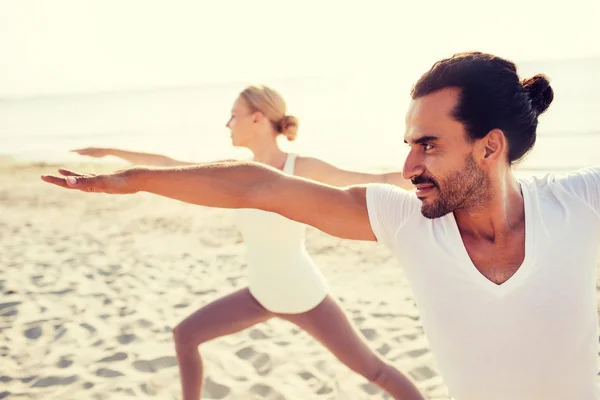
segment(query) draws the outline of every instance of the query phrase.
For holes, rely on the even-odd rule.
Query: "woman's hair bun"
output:
[[[288,140],[292,141],[296,138],[298,130],[299,122],[297,118],[293,116],[289,115],[284,115],[278,124],[278,130],[281,134],[285,135]]]

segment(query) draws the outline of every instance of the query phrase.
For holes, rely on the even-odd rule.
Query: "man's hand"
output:
[[[64,177],[45,175],[41,176],[41,180],[68,189],[73,189],[88,192],[115,194],[128,194],[138,192],[129,185],[127,179],[128,171],[118,171],[114,173],[101,175],[89,174],[80,174],[64,169],[58,169],[59,173]]]

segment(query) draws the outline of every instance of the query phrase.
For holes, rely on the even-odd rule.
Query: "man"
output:
[[[499,400],[600,399],[596,375],[598,328],[595,288],[595,274],[600,228],[600,168],[587,168],[562,177],[551,175],[542,178],[516,179],[511,168],[534,146],[539,115],[547,109],[554,96],[546,76],[540,75],[520,81],[514,64],[491,54],[463,53],[438,62],[416,82],[406,117],[405,142],[411,147],[402,172],[416,187],[416,193],[383,184],[337,188],[294,177],[255,163],[223,163],[177,168],[134,168],[99,176],[80,175],[61,169],[66,178],[45,175],[42,179],[66,188],[121,194],[145,191],[199,205],[228,208],[255,208],[275,212],[341,238],[378,241],[389,247],[403,264],[414,293],[426,335],[445,382],[456,400]]]

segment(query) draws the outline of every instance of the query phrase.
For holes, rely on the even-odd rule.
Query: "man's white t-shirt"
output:
[[[519,180],[524,198],[525,222],[525,257],[521,266],[511,278],[501,285],[491,282],[478,271],[470,259],[462,241],[453,213],[433,220],[422,217],[421,202],[414,193],[390,185],[372,184],[367,186],[367,204],[371,226],[379,242],[387,246],[401,262],[411,285],[430,347],[451,395],[458,400],[600,400],[600,392],[597,378],[598,326],[596,295],[596,270],[600,237],[600,168],[587,168],[559,178],[553,175]]]

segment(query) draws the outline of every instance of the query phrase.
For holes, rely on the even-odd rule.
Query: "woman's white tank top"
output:
[[[248,266],[249,289],[253,296],[269,311],[277,313],[300,313],[308,311],[316,306],[325,298],[329,291],[327,281],[306,251],[305,246],[305,236],[306,226],[275,213],[252,209],[234,209],[235,221],[242,234],[245,243]],[[288,154],[283,170],[285,174],[294,175],[296,154]]]

